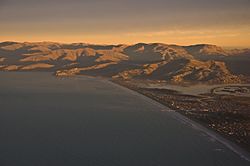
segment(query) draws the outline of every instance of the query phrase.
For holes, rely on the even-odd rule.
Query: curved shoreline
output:
[[[121,85],[114,82],[111,79],[103,77],[99,77],[84,75],[77,75],[72,77],[72,78],[81,79],[85,77],[89,79],[93,79],[101,81],[116,87],[125,91],[131,94],[132,95],[136,96],[153,105],[154,105],[159,108],[161,112],[168,112],[171,117],[183,123],[196,130],[205,134],[223,145],[239,156],[243,159],[249,162],[250,162],[250,153],[243,149],[233,142],[225,138],[224,137],[208,128],[205,127],[199,123],[194,121],[183,115],[173,110],[153,99],[138,92]]]
[[[144,95],[140,93],[123,86],[115,83],[108,79],[101,78],[101,81],[103,81],[112,85],[116,87],[126,91],[132,95],[133,95],[137,96],[150,103],[156,106],[162,110],[160,111],[167,112],[168,112],[170,116],[177,120],[181,122],[183,122],[188,125],[194,129],[203,133],[212,138],[218,142],[222,144],[236,154],[246,161],[250,162],[250,153],[238,146],[238,145],[223,137],[217,133],[205,127],[198,123],[179,113],[171,109],[155,100]]]

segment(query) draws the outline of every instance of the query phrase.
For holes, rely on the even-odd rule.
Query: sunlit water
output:
[[[61,78],[57,78],[48,73],[35,73],[0,72],[0,166],[7,166],[92,166],[184,166],[188,165],[197,166],[246,166],[250,163],[244,160],[221,144],[217,142],[200,132],[183,123],[172,118],[168,112],[160,112],[160,108],[127,91],[100,79],[83,77]]]

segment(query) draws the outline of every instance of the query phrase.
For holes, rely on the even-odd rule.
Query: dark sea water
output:
[[[0,72],[0,166],[247,166],[249,163],[227,148],[204,134],[171,117],[168,112],[160,112],[159,107],[125,90],[100,79],[87,77],[57,78],[50,73],[34,72],[19,73],[17,72]]]

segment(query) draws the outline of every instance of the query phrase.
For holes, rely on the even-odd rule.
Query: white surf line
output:
[[[165,112],[169,112],[169,115],[173,118],[183,123],[183,122],[191,127],[196,130],[206,134],[206,135],[215,140],[219,142],[232,151],[238,155],[242,158],[249,162],[250,162],[250,154],[246,151],[234,143],[226,139],[215,132],[209,129],[190,119],[179,113],[156,101],[140,93],[120,85],[113,82],[109,79],[101,78],[94,78],[96,77],[92,78],[95,79],[105,83],[107,83],[118,88],[123,90],[126,91],[132,95],[136,96],[151,104],[156,106],[156,107],[160,108],[160,111]]]
[[[170,115],[175,119],[183,123],[183,122],[187,124],[194,129],[206,134],[206,135],[219,142],[232,151],[238,155],[243,159],[249,162],[250,162],[250,154],[246,151],[234,143],[228,140],[211,130],[188,118],[181,114],[173,110],[172,110],[164,105],[144,95],[130,89],[122,86],[111,81],[107,79],[103,79],[100,81],[106,82],[118,88],[128,92],[133,95],[137,96],[150,103],[156,106],[162,110],[160,111],[164,111],[169,112]]]

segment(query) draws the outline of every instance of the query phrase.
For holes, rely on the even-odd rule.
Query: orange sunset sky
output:
[[[158,42],[184,45],[188,45],[200,43],[207,43],[219,45],[225,47],[250,47],[250,0],[212,0],[208,1],[202,0],[153,0],[57,0],[45,0],[41,1],[31,0],[0,0],[0,41],[50,41],[70,43],[73,42],[80,42],[102,44],[117,44],[123,43],[128,44],[140,42],[148,42],[146,43]]]

